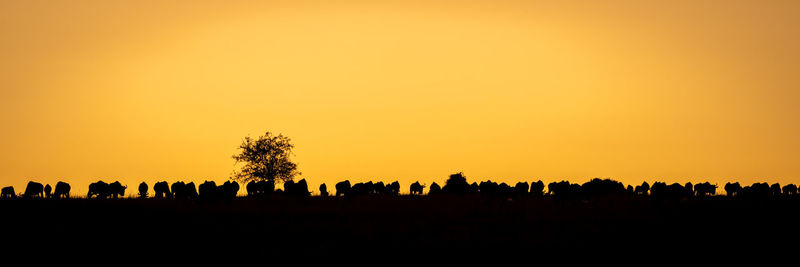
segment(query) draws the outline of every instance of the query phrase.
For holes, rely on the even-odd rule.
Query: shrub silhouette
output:
[[[433,195],[440,194],[442,190],[442,189],[436,182],[433,182],[430,187],[428,195]]]
[[[452,174],[450,175],[441,191],[448,194],[461,194],[459,195],[467,194],[469,190],[469,183],[467,183],[466,179],[463,174],[464,173],[458,172],[460,173]]]

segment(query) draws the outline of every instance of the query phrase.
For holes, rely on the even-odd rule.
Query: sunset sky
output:
[[[464,172],[470,182],[488,179],[499,182],[568,180],[582,183],[593,177],[612,178],[624,183],[709,181],[723,185],[726,181],[800,183],[800,1],[675,0],[653,1],[505,1],[501,0],[421,1],[300,1],[10,0],[0,2],[0,186],[13,185],[20,193],[29,179],[52,184],[60,180],[71,182],[74,193],[84,195],[91,180],[120,181],[133,193],[138,182],[226,180],[235,168],[232,157],[245,136],[257,137],[268,131],[289,136],[295,145],[294,160],[314,191],[321,182],[381,180],[401,182],[403,193],[413,181],[442,183],[450,173]]]

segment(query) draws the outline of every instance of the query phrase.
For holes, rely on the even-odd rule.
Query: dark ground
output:
[[[399,253],[403,255],[508,255],[514,253],[569,251],[599,251],[626,254],[645,253],[702,253],[714,250],[729,253],[776,253],[797,251],[800,221],[800,199],[745,201],[718,197],[677,201],[654,201],[649,198],[558,201],[553,199],[490,200],[478,197],[400,197],[327,198],[291,199],[274,197],[270,199],[236,199],[232,203],[204,204],[187,201],[144,199],[93,200],[81,199],[59,200],[0,200],[0,229],[4,230],[2,254],[35,253],[74,255],[226,255],[270,256],[291,255],[350,255],[358,253]]]

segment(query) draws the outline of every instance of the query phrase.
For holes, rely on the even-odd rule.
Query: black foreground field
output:
[[[519,252],[578,251],[602,251],[622,253],[673,252],[702,252],[711,249],[735,252],[757,253],[792,252],[797,250],[800,203],[799,199],[743,200],[714,197],[676,201],[657,201],[647,198],[610,198],[592,200],[558,200],[549,198],[489,199],[476,196],[400,196],[396,197],[329,198],[317,197],[302,199],[274,197],[269,199],[238,198],[230,203],[200,203],[188,201],[148,199],[117,199],[101,200],[73,199],[59,200],[45,199],[0,201],[1,224],[4,234],[4,253],[28,252],[73,255],[203,255],[208,253],[259,256],[290,255],[332,255],[387,252],[420,255],[449,253],[493,255]]]

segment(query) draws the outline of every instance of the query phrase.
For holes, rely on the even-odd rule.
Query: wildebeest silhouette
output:
[[[336,191],[335,195],[338,196],[345,196],[349,195],[351,188],[351,184],[349,180],[345,180],[345,181],[338,182],[335,186]]]
[[[368,195],[373,193],[374,183],[373,185],[372,181],[369,181],[365,183],[357,183],[352,186],[349,191],[349,195],[352,196]]]
[[[553,182],[548,185],[548,190],[551,195],[557,198],[561,199],[565,199],[576,198],[580,196],[582,189],[580,185],[576,184],[572,184],[567,181],[562,181],[560,182]]]
[[[32,198],[36,197],[41,198],[43,197],[43,190],[44,186],[40,183],[29,181],[26,187],[26,189],[23,195],[24,198]]]
[[[44,194],[45,198],[51,198],[52,188],[49,184],[46,184],[44,188]]]
[[[433,182],[430,187],[428,195],[434,195],[439,194],[442,192],[442,188],[435,182]]]
[[[174,196],[170,190],[169,185],[166,181],[162,181],[160,182],[156,182],[153,187],[153,188],[155,192],[155,198],[166,198],[170,199]]]
[[[383,195],[387,194],[385,184],[381,181],[380,181],[376,183],[373,183],[373,187],[371,188],[370,193],[373,194]]]
[[[691,197],[695,196],[695,189],[692,183],[691,182],[687,182],[683,187],[685,192],[684,195]]]
[[[0,191],[0,198],[7,199],[16,198],[16,194],[14,189],[13,186],[6,186],[8,187],[3,187]]]
[[[413,195],[421,195],[423,194],[423,190],[425,186],[426,185],[421,185],[417,180],[415,183],[411,184],[410,189],[410,194]]]
[[[750,186],[744,186],[740,192],[742,198],[751,199],[757,199],[761,200],[771,198],[772,192],[770,189],[770,185],[764,182],[762,183],[755,183]]]
[[[259,191],[257,186],[256,181],[249,181],[245,186],[246,191],[249,197],[250,196],[255,196],[259,194]]]
[[[717,185],[713,185],[708,182],[703,182],[705,183],[700,183],[694,186],[696,196],[701,197],[715,195],[716,193]]]
[[[233,200],[236,196],[240,188],[238,182],[234,181],[226,181],[226,182],[219,186],[218,185],[218,190],[220,194],[220,196],[225,198],[225,200]]]
[[[68,183],[60,181],[56,184],[54,191],[53,197],[57,199],[64,198],[70,198],[69,194],[71,190],[71,186]]]
[[[246,184],[246,189],[248,196],[261,196],[261,197],[270,195],[275,190],[275,186],[273,180],[262,180],[260,181],[251,181]]]
[[[735,195],[738,195],[741,190],[742,190],[742,186],[738,183],[740,182],[731,183],[729,182],[724,186],[724,190],[725,190],[728,197],[731,197]]]
[[[448,194],[461,194],[459,195],[467,194],[469,190],[469,184],[466,179],[467,178],[461,172],[450,175],[441,191]]]
[[[109,185],[106,183],[102,181],[97,181],[99,182],[91,183],[89,186],[89,190],[87,194],[87,198],[91,198],[95,196],[99,199],[103,199],[107,198],[110,194]]]
[[[186,197],[189,199],[194,199],[198,198],[198,192],[194,182],[190,182],[185,185],[185,189]]]
[[[178,181],[173,183],[170,187],[172,193],[174,198],[180,200],[188,198],[186,190],[186,185],[183,181]]]
[[[325,197],[328,196],[327,187],[325,183],[322,183],[319,188],[320,193],[320,197],[321,196]]]
[[[770,186],[770,192],[772,197],[780,196],[782,194],[781,189],[781,187],[779,183],[775,183]]]
[[[400,185],[398,181],[395,181],[390,184],[386,186],[386,190],[387,194],[394,196],[395,196],[399,195],[400,189]]]
[[[640,195],[647,196],[649,191],[650,191],[650,186],[646,181],[641,184],[642,185],[637,185],[634,190],[634,194],[636,195]]]
[[[141,182],[138,188],[139,196],[141,198],[147,198],[148,194],[148,190],[149,190],[148,186],[145,182]]]
[[[583,196],[587,198],[601,197],[616,196],[621,196],[626,194],[627,192],[624,185],[620,182],[609,179],[603,179],[595,178],[585,183],[581,187]]]
[[[204,183],[200,184],[198,189],[199,197],[202,200],[206,201],[210,201],[215,199],[218,191],[216,183],[213,181],[205,181]]]
[[[284,193],[289,196],[298,197],[306,197],[310,195],[307,183],[305,179],[301,179],[301,180],[295,183],[294,181],[288,181],[284,183]]]
[[[531,195],[536,197],[540,197],[544,195],[544,191],[545,187],[544,183],[540,180],[534,183],[531,183],[530,189],[530,193]]]
[[[116,199],[120,196],[124,196],[127,186],[123,186],[120,182],[116,181],[108,185],[108,187],[110,196]]]
[[[529,186],[527,182],[519,182],[515,185],[514,190],[515,188],[515,194],[521,196],[528,195],[529,191]]]
[[[666,183],[662,182],[654,182],[650,189],[650,195],[654,198],[661,198],[666,197],[667,187]]]
[[[784,195],[796,195],[798,190],[798,188],[796,185],[792,184],[788,184],[782,188]]]
[[[479,185],[479,192],[481,196],[488,197],[495,197],[499,196],[499,185],[495,182],[490,181],[492,180],[488,180],[486,181],[482,181]]]

